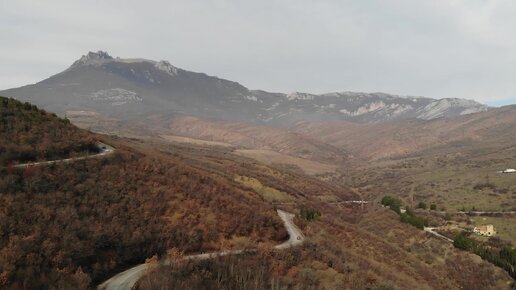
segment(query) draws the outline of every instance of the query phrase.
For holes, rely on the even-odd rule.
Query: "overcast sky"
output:
[[[390,0],[322,1],[299,0],[271,1],[222,0],[158,1],[70,1],[40,1],[0,0],[0,90],[36,82],[63,70],[87,51],[106,50],[113,56],[125,58],[138,57],[169,61],[176,66],[236,81],[252,89],[285,92],[299,91],[317,93],[348,90],[434,97],[456,97],[473,99],[492,105],[516,103],[516,0]]]

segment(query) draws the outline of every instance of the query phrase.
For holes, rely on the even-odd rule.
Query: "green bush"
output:
[[[426,209],[427,207],[426,202],[425,204],[422,200],[421,203],[420,201],[417,207],[418,208],[422,209]]]
[[[386,196],[382,198],[381,204],[385,206],[389,206],[390,208],[391,209],[399,214],[401,213],[400,209],[401,205],[401,201],[398,199],[390,196]]]
[[[408,209],[407,210],[405,213],[400,214],[400,218],[401,222],[407,223],[412,225],[420,229],[424,229],[424,228],[427,223],[427,221],[423,218],[419,217],[415,215]]]
[[[463,233],[459,233],[454,239],[453,245],[457,248],[471,252],[475,253],[483,259],[507,271],[512,278],[516,278],[516,248],[505,246],[500,249],[495,247],[478,243],[474,240],[468,237]]]
[[[474,246],[474,241],[468,237],[463,233],[459,233],[461,234],[456,235],[453,243],[454,247],[465,250],[472,250]]]
[[[300,211],[300,216],[304,219],[308,221],[314,220],[320,217],[321,215],[321,214],[318,210],[314,209],[310,209],[302,208]]]

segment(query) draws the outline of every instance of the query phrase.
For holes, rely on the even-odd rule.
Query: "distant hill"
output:
[[[437,119],[429,121],[415,120],[410,120],[377,124],[359,124],[341,121],[331,122],[300,122],[290,130],[306,138],[317,140],[350,153],[366,160],[415,154],[433,148],[448,148],[448,151],[461,151],[482,148],[503,148],[516,145],[516,106],[507,106],[480,113],[449,119]]]
[[[2,91],[0,94],[30,101],[50,111],[62,114],[66,111],[92,111],[125,120],[144,119],[151,115],[160,114],[168,116],[175,115],[188,115],[234,121],[240,121],[263,124],[284,125],[299,121],[328,121],[343,120],[355,122],[372,123],[394,120],[415,119],[427,120],[444,117],[453,117],[488,110],[486,106],[470,100],[456,99],[444,99],[438,100],[421,97],[409,97],[378,93],[367,93],[345,92],[317,95],[297,92],[288,94],[251,90],[235,82],[178,68],[166,61],[157,61],[142,59],[125,59],[111,57],[108,53],[100,51],[87,53],[64,71],[35,84]]]

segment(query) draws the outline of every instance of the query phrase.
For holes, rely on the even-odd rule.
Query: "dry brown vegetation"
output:
[[[493,146],[499,149],[513,144],[516,133],[516,106],[509,106],[480,113],[463,116],[451,119],[443,118],[429,121],[415,120],[366,124],[360,124],[348,122],[325,122],[319,123],[301,122],[291,130],[305,137],[315,139],[340,149],[345,150],[354,156],[366,160],[375,160],[383,158],[404,156],[421,152],[427,149],[438,147],[447,147],[452,151]]]
[[[280,252],[261,251],[257,253],[223,258],[211,261],[176,263],[171,267],[158,267],[142,279],[139,289],[242,289],[243,284],[248,289],[508,289],[511,280],[505,272],[473,255],[468,254],[454,248],[449,244],[434,238],[412,227],[400,224],[396,215],[387,209],[378,209],[370,208],[363,211],[356,209],[353,214],[360,217],[350,220],[338,208],[325,205],[319,208],[323,214],[321,218],[311,222],[304,222],[299,219],[295,223],[302,224],[307,240],[303,246]]]
[[[347,159],[347,153],[344,151],[315,139],[300,135],[283,128],[276,128],[242,123],[215,121],[203,120],[192,117],[182,117],[171,120],[169,127],[165,128],[168,132],[178,135],[202,139],[210,141],[215,141],[227,143],[238,146],[255,149],[270,149],[277,152],[303,158],[325,162],[337,163]]]
[[[34,161],[45,160],[61,159],[80,154],[84,154],[97,151],[94,138],[86,132],[75,127],[66,119],[57,118],[54,114],[51,114],[39,109],[35,106],[28,103],[24,103],[11,99],[0,97],[0,166],[5,166],[9,164],[30,162]]]
[[[253,243],[273,243],[285,238],[285,232],[271,205],[264,203],[260,195],[238,185],[233,179],[188,165],[184,158],[167,155],[151,150],[147,152],[125,146],[125,142],[92,135],[80,130],[76,136],[72,132],[62,133],[75,141],[83,136],[99,138],[115,146],[118,150],[114,155],[101,159],[82,160],[71,163],[19,169],[13,168],[3,168],[0,173],[0,278],[1,288],[16,289],[46,288],[51,285],[63,289],[87,287],[121,268],[173,247],[189,253],[219,249],[222,242],[244,235]],[[46,122],[61,122],[54,116],[49,116],[49,121],[43,120],[37,124],[42,130],[47,128]]]
[[[282,154],[271,150],[247,149],[239,149],[234,151],[236,154],[244,156],[255,159],[263,163],[271,165],[275,164],[280,165],[284,164],[297,167],[303,172],[307,174],[313,175],[329,173],[334,172],[337,168],[337,166],[333,164],[324,163],[292,156],[286,154]]]
[[[176,264],[171,267],[158,267],[141,282],[140,289],[211,289],[215,288],[240,289],[245,285],[256,285],[255,289],[503,289],[510,280],[506,273],[473,255],[455,249],[450,245],[399,221],[399,217],[391,211],[376,206],[336,205],[325,202],[360,199],[355,190],[367,197],[398,193],[405,197],[404,187],[416,190],[401,160],[387,161],[377,166],[394,166],[392,170],[374,171],[371,167],[353,168],[340,175],[321,178],[306,175],[301,171],[272,163],[267,165],[246,157],[233,154],[232,149],[220,146],[205,147],[187,143],[172,144],[156,139],[145,140],[100,136],[78,131],[68,137],[79,143],[85,133],[86,138],[99,139],[117,148],[117,152],[107,158],[23,169],[4,168],[0,173],[0,287],[10,289],[45,289],[51,286],[57,289],[89,288],[110,275],[156,254],[163,255],[171,248],[187,253],[217,250],[223,248],[256,247],[262,249],[257,253],[189,264]],[[302,209],[312,209],[323,214],[311,222],[297,217],[296,221],[308,238],[303,246],[280,252],[270,252],[270,246],[286,238],[286,233],[270,202],[279,196],[288,198],[287,204],[275,205],[297,214]],[[232,123],[231,130],[237,130],[248,138],[253,133]],[[275,148],[286,148],[292,143],[279,141]],[[331,159],[337,151],[329,151],[320,156]],[[275,132],[268,136],[277,137],[280,131]],[[295,133],[291,140],[300,140]],[[419,162],[410,165],[420,166]]]

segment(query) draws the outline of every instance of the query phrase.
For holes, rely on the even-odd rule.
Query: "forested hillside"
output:
[[[266,204],[257,194],[212,173],[191,167],[177,158],[159,158],[159,154],[150,156],[138,150],[127,147],[118,142],[116,152],[106,157],[45,166],[36,166],[25,168],[1,167],[0,172],[0,289],[45,289],[51,286],[58,289],[87,289],[119,269],[144,260],[155,254],[161,254],[171,247],[187,252],[198,252],[219,249],[222,243],[230,245],[239,237],[247,237],[251,243],[273,243],[284,238],[286,234],[271,205]],[[24,144],[24,151],[37,150],[39,144],[68,136],[79,144],[87,144],[96,138],[111,143],[104,137],[92,135],[30,105],[2,99],[6,113],[3,117],[4,130],[0,134],[3,145],[16,136],[21,140],[12,143]],[[15,147],[10,147],[11,156],[21,156]],[[59,156],[59,148],[71,148],[64,146],[49,147]],[[32,142],[24,143],[30,135]]]
[[[475,259],[409,225],[400,223],[398,216],[391,211],[371,204],[364,206],[342,204],[338,202],[361,199],[355,192],[339,183],[304,175],[299,168],[266,165],[233,153],[231,148],[173,144],[152,140],[128,139],[98,135],[77,129],[63,120],[29,105],[7,99],[6,103],[10,128],[0,132],[2,142],[33,132],[34,144],[40,144],[39,138],[60,142],[56,136],[67,136],[77,144],[94,144],[97,140],[115,147],[113,154],[65,163],[28,167],[0,166],[0,289],[91,289],[107,278],[155,255],[164,256],[172,249],[185,254],[231,249],[256,248],[261,250],[252,254],[190,264],[175,264],[170,267],[157,267],[148,273],[139,284],[139,289],[240,289],[246,285],[256,285],[257,289],[448,289],[507,289],[508,274],[488,263]],[[295,221],[307,239],[301,247],[272,253],[269,247],[286,239],[287,233],[275,211],[275,206],[297,214]],[[88,153],[78,150],[62,155],[58,148],[54,157]],[[10,154],[20,154],[15,145]]]
[[[55,114],[48,113],[27,102],[23,103],[10,98],[0,97],[0,166],[4,166],[10,163],[22,163],[40,160],[49,160],[65,158],[78,154],[83,154],[97,151],[94,138],[86,132],[75,127],[66,119],[57,118]]]
[[[303,232],[307,238],[303,246],[279,252],[263,251],[240,256],[224,257],[216,260],[198,261],[182,261],[176,258],[170,266],[152,266],[149,274],[141,279],[138,289],[142,290],[159,289],[183,289],[188,290],[213,289],[352,289],[390,290],[403,289],[469,289],[473,290],[496,289],[510,289],[511,278],[502,270],[477,257],[460,251],[440,240],[430,236],[412,226],[399,223],[399,216],[389,209],[371,210],[361,213],[359,221],[353,222],[345,221],[340,209],[325,206],[318,208],[323,216],[309,221],[300,218],[296,220],[296,224],[303,226]]]

